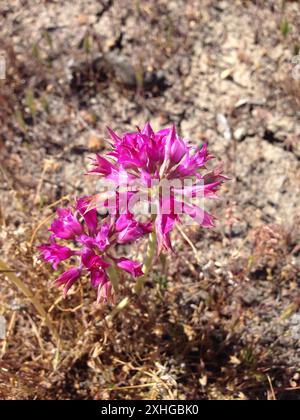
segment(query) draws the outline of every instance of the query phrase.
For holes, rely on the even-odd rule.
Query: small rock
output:
[[[245,290],[244,291],[242,297],[241,295],[242,300],[246,305],[250,306],[256,303],[258,303],[259,299],[259,295],[257,289],[255,288],[250,288]]]
[[[240,127],[238,128],[234,131],[234,137],[237,141],[241,141],[244,137],[245,139],[246,131],[244,127]]]
[[[104,141],[103,138],[95,134],[91,134],[88,141],[88,149],[91,151],[95,152],[100,150],[103,149],[104,145]]]
[[[83,119],[85,123],[92,125],[95,124],[97,117],[93,114],[85,110],[81,110],[80,113],[81,118]]]
[[[227,69],[223,71],[222,71],[221,75],[221,79],[224,80],[229,78],[232,77],[233,71],[234,73],[234,68],[229,68],[231,69]]]
[[[88,16],[84,14],[81,14],[76,17],[76,19],[77,23],[81,26],[86,25],[88,23],[89,19],[89,17]]]
[[[134,67],[131,63],[127,57],[121,55],[114,52],[111,52],[105,55],[105,59],[107,63],[111,68],[117,81],[122,84],[129,87],[136,87],[137,83],[136,72]]]
[[[6,320],[3,316],[0,316],[0,339],[5,339],[6,335],[6,327],[7,323]]]
[[[230,141],[232,138],[231,128],[230,128],[228,120],[224,114],[219,113],[218,115],[217,113],[216,120],[217,124],[218,132],[223,135],[226,141]]]

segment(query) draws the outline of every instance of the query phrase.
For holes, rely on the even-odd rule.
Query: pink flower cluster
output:
[[[49,244],[40,245],[39,249],[44,260],[52,264],[53,268],[57,269],[60,263],[67,260],[72,261],[73,265],[60,275],[54,283],[58,286],[64,286],[64,295],[66,295],[74,283],[83,275],[89,275],[92,286],[98,290],[97,302],[109,299],[113,297],[112,287],[109,276],[109,269],[113,266],[130,274],[134,277],[143,276],[142,264],[126,258],[115,258],[111,249],[117,244],[124,244],[136,240],[152,231],[152,223],[137,223],[130,213],[112,217],[101,223],[98,220],[97,210],[88,208],[88,198],[78,199],[75,208],[57,209],[58,216],[53,222],[49,230],[52,232]],[[69,246],[61,245],[58,241],[70,242]]]
[[[135,195],[140,195],[140,190],[147,191],[146,197],[148,197],[153,185],[163,185],[163,182],[178,185],[169,189],[167,194],[159,193],[154,198],[155,210],[155,229],[157,236],[159,253],[164,248],[168,250],[171,249],[170,233],[175,223],[181,221],[180,215],[188,215],[198,224],[206,228],[214,227],[214,218],[203,209],[194,203],[190,203],[188,198],[192,198],[198,194],[202,197],[214,198],[219,187],[226,178],[221,173],[221,167],[216,167],[212,172],[202,175],[200,171],[205,168],[205,164],[214,157],[208,153],[207,144],[200,148],[189,145],[188,141],[179,137],[174,126],[159,131],[155,133],[148,122],[143,129],[133,133],[128,133],[121,137],[109,129],[110,134],[113,141],[113,151],[105,157],[97,155],[93,162],[93,168],[90,173],[98,175],[113,183],[114,189],[118,190],[125,185],[131,187],[126,199],[134,202]],[[185,181],[190,181],[189,186],[185,187]],[[117,206],[114,211],[120,211]],[[125,208],[129,207],[126,202]]]
[[[156,231],[158,254],[164,249],[172,249],[170,234],[175,224],[181,222],[181,216],[175,209],[180,208],[182,213],[194,219],[199,225],[209,228],[214,225],[213,217],[202,208],[186,200],[187,196],[193,197],[200,192],[204,197],[213,198],[225,178],[218,167],[205,175],[201,173],[205,168],[205,164],[213,158],[208,153],[206,143],[201,149],[191,146],[186,140],[179,137],[174,126],[155,133],[148,122],[143,129],[133,133],[128,133],[121,137],[109,129],[113,142],[113,150],[105,157],[97,155],[93,161],[93,167],[90,173],[98,175],[105,180],[113,183],[115,199],[113,209],[108,198],[99,203],[110,212],[102,221],[90,196],[77,200],[74,208],[58,209],[56,218],[49,229],[51,233],[49,243],[39,247],[43,259],[51,264],[55,270],[68,259],[72,265],[54,281],[57,286],[64,285],[64,294],[66,295],[74,283],[83,275],[89,275],[92,286],[98,290],[97,302],[113,298],[113,289],[110,276],[112,270],[123,270],[135,278],[143,275],[141,263],[125,258],[115,258],[114,247],[118,244],[127,244]],[[147,221],[141,222],[136,219],[128,204],[141,190],[154,194],[155,214],[148,217]],[[176,187],[165,197],[158,188],[154,193],[153,180],[156,186],[164,180],[169,181],[178,180],[182,182],[187,179],[191,181],[189,188]],[[125,195],[125,206],[120,207],[120,197]],[[124,188],[129,186],[131,190],[124,193]]]

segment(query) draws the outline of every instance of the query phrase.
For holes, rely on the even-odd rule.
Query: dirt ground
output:
[[[2,0],[0,7],[0,52],[6,59],[6,80],[0,80],[0,228],[1,264],[5,263],[12,272],[0,271],[0,398],[5,399],[257,399],[300,399],[300,123],[300,61],[299,20],[300,6],[298,1],[252,0],[146,0],[64,0]],[[232,179],[222,187],[220,203],[214,203],[213,211],[218,217],[217,228],[211,231],[196,228],[185,230],[196,247],[197,253],[178,234],[174,235],[176,254],[167,256],[155,266],[141,298],[133,297],[131,304],[111,320],[107,318],[113,307],[94,305],[95,295],[84,282],[63,301],[60,291],[50,286],[56,275],[38,260],[36,246],[47,238],[47,226],[57,207],[78,195],[96,192],[94,180],[84,176],[94,151],[104,151],[108,147],[106,125],[122,133],[149,120],[157,130],[175,122],[182,135],[200,145],[206,138],[213,154],[224,163],[225,173]],[[59,340],[55,339],[32,304],[10,280],[13,275],[20,279],[43,304],[59,333]],[[132,295],[130,280],[125,280],[118,300]],[[142,241],[136,248],[144,249]]]

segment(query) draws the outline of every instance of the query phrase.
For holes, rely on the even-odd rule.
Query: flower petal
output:
[[[91,270],[100,268],[105,269],[111,266],[110,265],[109,263],[108,263],[99,256],[95,254],[95,252],[89,248],[85,248],[81,253],[81,257],[82,263],[88,270]]]
[[[185,203],[180,203],[182,204],[183,212],[189,216],[196,221],[196,223],[200,225],[205,228],[210,228],[214,227],[214,220],[215,218],[207,212],[198,206]]]
[[[110,245],[109,238],[110,230],[110,226],[106,223],[101,226],[100,230],[97,235],[96,238],[95,242],[96,246],[100,249],[100,251],[104,252],[106,248]]]
[[[141,263],[137,262],[125,258],[121,258],[117,260],[117,265],[118,267],[132,275],[134,277],[138,277],[143,276],[142,265]]]
[[[41,257],[46,261],[52,264],[52,265],[55,270],[57,269],[60,262],[66,260],[71,257],[75,253],[70,248],[59,245],[55,243],[51,244],[45,244],[38,247],[41,253]]]
[[[64,295],[65,297],[72,286],[81,275],[81,269],[76,267],[73,267],[68,270],[58,277],[54,283],[57,287],[64,285]]]
[[[90,199],[87,197],[79,199],[78,199],[76,204],[76,208],[83,217],[86,224],[88,228],[90,234],[95,234],[97,230],[98,221],[97,220],[97,212],[96,208],[89,208],[90,204]]]
[[[101,285],[102,285],[109,281],[106,271],[102,269],[94,269],[92,270],[91,271],[91,283],[94,288],[98,288],[100,284]]]
[[[57,209],[57,213],[59,217],[54,220],[49,230],[52,231],[57,238],[66,239],[73,239],[83,233],[83,229],[80,223],[69,208],[64,209]]]

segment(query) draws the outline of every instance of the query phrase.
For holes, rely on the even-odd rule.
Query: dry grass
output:
[[[168,257],[173,270],[167,271],[165,280],[161,278],[162,268],[158,265],[152,274],[141,297],[133,296],[128,281],[124,281],[119,295],[129,297],[131,302],[111,319],[111,308],[92,305],[95,297],[87,285],[79,285],[67,300],[62,299],[58,291],[49,288],[47,279],[52,276],[43,266],[30,263],[34,257],[30,248],[19,252],[19,260],[27,268],[20,274],[47,309],[59,334],[58,340],[52,335],[43,318],[39,317],[33,306],[31,297],[26,301],[18,291],[6,280],[1,290],[1,313],[8,321],[7,339],[2,342],[0,377],[0,394],[3,399],[20,398],[121,399],[144,398],[159,399],[239,399],[292,396],[294,391],[288,379],[297,373],[295,369],[286,367],[271,352],[260,344],[255,334],[245,344],[246,321],[249,315],[246,303],[235,304],[246,278],[271,267],[277,278],[282,265],[282,252],[287,252],[279,243],[286,240],[285,233],[267,226],[259,238],[256,234],[251,263],[242,268],[240,282],[229,290],[226,279],[231,273],[217,270],[217,260],[213,275],[200,281],[195,278],[195,273],[199,273],[199,266],[192,250],[181,252],[178,260]],[[193,268],[192,272],[182,264],[187,259]],[[262,254],[261,247],[267,240],[269,245]],[[181,235],[175,241],[180,248]],[[224,318],[226,307],[231,308]],[[285,282],[292,281],[292,273]],[[0,277],[11,275],[3,272]],[[287,382],[281,382],[285,376]]]

